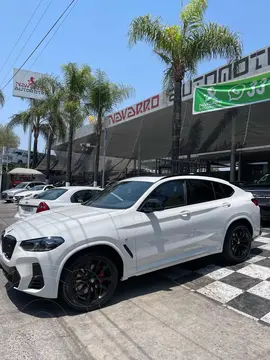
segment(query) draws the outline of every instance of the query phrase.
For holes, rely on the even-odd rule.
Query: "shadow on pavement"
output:
[[[171,267],[148,274],[132,278],[124,282],[120,282],[113,298],[105,307],[111,306],[120,302],[136,298],[145,295],[162,291],[172,291],[173,288],[186,283],[182,280],[181,282],[181,274],[187,266],[190,270],[195,270],[208,265],[213,264],[221,266],[226,266],[226,265],[220,256],[215,255]],[[73,316],[79,314],[69,309],[68,307],[59,300],[38,298],[18,291],[10,287],[9,282],[5,286],[9,298],[19,311],[40,318],[46,318],[68,316]],[[174,279],[177,279],[177,273],[179,276],[179,281],[174,281],[168,274],[175,273]],[[196,273],[196,278],[203,276]]]

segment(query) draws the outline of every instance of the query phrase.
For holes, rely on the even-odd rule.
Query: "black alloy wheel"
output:
[[[61,280],[60,289],[60,295],[67,305],[77,311],[83,312],[90,311],[100,308],[107,302],[110,300],[114,293],[118,282],[118,272],[117,268],[112,261],[108,258],[99,254],[88,254],[82,256],[77,259],[66,269],[65,269]]]
[[[227,260],[234,263],[239,263],[245,261],[249,257],[251,246],[252,241],[252,237],[249,228],[244,224],[234,224],[228,231],[225,239],[223,253]]]

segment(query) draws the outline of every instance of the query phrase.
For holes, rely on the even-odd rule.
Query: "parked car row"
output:
[[[29,181],[27,182],[20,182],[18,185],[13,188],[3,191],[1,195],[2,195],[2,199],[7,201],[8,202],[12,202],[16,199],[13,198],[20,193],[25,192],[23,191],[28,191],[35,190],[33,189],[37,186],[44,186],[45,188],[46,184],[44,182],[38,181]]]
[[[222,253],[229,263],[238,263],[248,259],[253,239],[260,235],[261,231],[259,205],[252,193],[243,190],[225,181],[214,178],[193,176],[172,176],[170,177],[136,177],[123,180],[103,190],[89,187],[64,187],[49,189],[30,199],[24,199],[19,202],[17,217],[23,219],[8,227],[2,234],[0,250],[0,263],[5,275],[17,290],[40,297],[55,299],[59,297],[76,311],[87,311],[100,308],[112,298],[119,281],[181,263],[213,254]]]

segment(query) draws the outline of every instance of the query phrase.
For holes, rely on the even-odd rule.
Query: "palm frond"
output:
[[[29,127],[29,126],[33,126],[33,122],[32,118],[31,113],[30,111],[23,111],[23,112],[15,114],[12,116],[8,124],[7,125],[7,129],[11,129],[10,130],[17,126],[22,126],[25,133]]]
[[[171,50],[171,39],[172,35],[173,27],[168,27],[161,23],[161,18],[159,17],[153,19],[149,14],[147,15],[138,17],[133,20],[130,25],[128,34],[129,38],[129,45],[132,46],[136,44],[140,41],[144,41],[152,46],[157,49]]]
[[[163,85],[163,90],[167,96],[170,94],[174,86],[173,72],[173,68],[174,67],[170,66],[168,68],[164,70]]]
[[[208,6],[208,0],[190,0],[189,2],[180,13],[180,17],[182,21],[182,24],[184,36],[189,32],[193,31],[202,25],[203,20],[205,12]]]
[[[239,34],[230,30],[228,27],[224,26],[214,23],[209,23],[202,26],[197,33],[193,34],[192,44],[193,54],[193,58],[195,61],[208,60],[219,58],[223,58],[229,61],[237,60],[241,57],[243,48],[241,40]]]
[[[100,115],[103,117],[107,115],[115,109],[115,107],[134,94],[134,89],[131,87],[120,83],[116,84],[111,82],[108,77],[106,73],[98,69],[93,75],[88,87],[85,99],[86,108],[88,112],[88,115],[93,115],[97,116]]]
[[[3,93],[0,89],[0,105],[2,108],[5,102],[5,98]]]

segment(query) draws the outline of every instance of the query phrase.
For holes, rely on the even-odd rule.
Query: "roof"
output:
[[[63,186],[59,187],[52,188],[54,189],[58,189],[75,190],[103,190],[102,188],[98,187],[82,186]]]
[[[225,184],[229,184],[229,182],[225,180],[219,178],[213,177],[204,176],[198,175],[171,175],[167,176],[153,176],[151,177],[141,176],[130,178],[125,179],[120,182],[131,181],[135,181],[150,182],[155,183],[164,179],[165,180],[166,179],[171,180],[184,178],[182,179],[195,179],[202,180],[215,181],[220,182]]]
[[[122,182],[132,181],[149,182],[154,183],[164,178],[164,176],[137,176],[139,177],[135,177],[127,178],[121,181]]]

